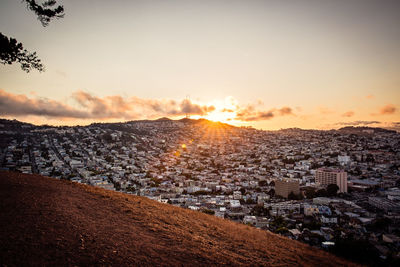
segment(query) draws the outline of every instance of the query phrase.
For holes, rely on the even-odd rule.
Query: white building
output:
[[[342,166],[345,165],[349,164],[351,160],[350,161],[350,156],[344,155],[346,156],[343,156],[339,155],[338,157],[338,161]]]

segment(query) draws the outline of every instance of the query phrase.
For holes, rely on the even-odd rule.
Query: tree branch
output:
[[[27,6],[27,8],[31,10],[37,15],[39,20],[45,28],[47,26],[53,18],[59,19],[64,17],[64,8],[62,5],[54,6],[58,3],[57,2],[56,0],[48,0],[40,4],[35,0],[21,0],[26,2]]]
[[[31,69],[36,69],[40,72],[44,72],[44,67],[39,58],[37,57],[36,52],[30,53],[25,49],[23,47],[22,43],[18,43],[16,39],[12,38],[9,38],[1,33],[0,34],[0,63],[5,65],[6,64],[11,64],[18,61],[21,65],[21,69],[29,73]]]

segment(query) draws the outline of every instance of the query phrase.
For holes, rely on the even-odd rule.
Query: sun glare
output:
[[[220,111],[218,110],[217,110],[210,113],[206,116],[205,115],[205,119],[207,119],[211,121],[218,122],[222,122],[226,123],[233,119],[235,117],[234,114]]]
[[[230,96],[226,97],[223,101],[219,100],[215,100],[210,103],[211,106],[212,104],[215,108],[216,109],[209,113],[203,118],[213,121],[218,122],[229,123],[233,122],[236,116],[236,111],[238,107],[238,103],[237,100]]]
[[[222,100],[214,100],[207,102],[201,102],[195,103],[201,106],[213,107],[214,109],[208,112],[204,115],[192,115],[191,118],[194,119],[201,119],[201,118],[209,120],[209,121],[226,123],[232,125],[239,126],[246,125],[246,123],[236,118],[240,109],[239,103],[233,96],[229,96]]]

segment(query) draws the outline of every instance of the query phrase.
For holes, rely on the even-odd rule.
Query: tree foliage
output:
[[[339,189],[339,187],[335,184],[329,184],[326,189],[328,197],[329,196],[336,196]]]
[[[39,21],[41,22],[44,27],[48,26],[51,20],[55,18],[57,19],[65,17],[64,16],[64,7],[61,5],[56,6],[57,2],[56,0],[47,0],[40,4],[38,1],[34,0],[25,0],[26,4],[27,4],[27,8],[34,12],[37,16]]]
[[[328,195],[326,189],[322,188],[323,189],[319,189],[316,193],[316,197],[327,197]]]
[[[30,53],[25,49],[23,47],[22,43],[19,43],[15,38],[9,38],[1,33],[0,34],[0,63],[5,64],[3,65],[9,64],[13,64],[11,63],[17,62],[21,64],[21,69],[29,73],[31,69],[36,69],[40,72],[44,71],[44,67],[40,59],[37,58],[36,52]]]
[[[15,39],[10,37],[5,36],[4,34],[0,33],[0,63],[4,65],[8,64],[12,64],[15,62],[20,63],[22,70],[29,73],[32,69],[36,69],[40,72],[43,72],[45,70],[41,60],[37,57],[36,52],[29,52],[28,50],[24,49],[22,44]],[[64,17],[64,9],[62,5],[57,5],[57,0],[47,0],[41,3],[35,0],[23,0],[27,3],[27,8],[34,12],[37,15],[38,19],[44,27],[48,26],[51,20],[55,18],[58,19]]]
[[[288,198],[290,200],[299,200],[303,199],[303,195],[301,193],[299,194],[295,194],[293,191],[289,193]]]
[[[269,216],[270,214],[270,213],[268,209],[263,207],[262,205],[257,205],[255,206],[254,206],[250,212],[251,215],[258,216]]]
[[[340,239],[336,240],[335,245],[332,249],[333,253],[342,257],[359,262],[359,263],[366,264],[373,266],[379,266],[380,260],[378,251],[366,240],[359,240],[352,238],[348,238],[346,239]]]
[[[312,187],[308,188],[307,188],[305,192],[306,197],[309,199],[314,199],[312,198],[316,197],[316,192],[315,188],[310,188]]]

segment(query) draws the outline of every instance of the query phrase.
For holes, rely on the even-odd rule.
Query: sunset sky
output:
[[[0,117],[39,124],[72,125],[106,121],[123,121],[139,119],[155,119],[160,117],[181,118],[187,114],[194,118],[202,117],[238,125],[252,126],[261,129],[276,129],[292,127],[325,129],[336,128],[346,125],[362,125],[400,128],[400,1],[366,0],[303,1],[299,0],[287,1],[184,0],[180,1],[78,0],[58,1],[65,7],[65,17],[51,22],[48,27],[43,27],[34,14],[20,0],[0,0],[0,32],[21,42],[28,51],[36,51],[47,69],[42,74],[35,70],[29,73],[23,72],[18,64],[0,66]]]

